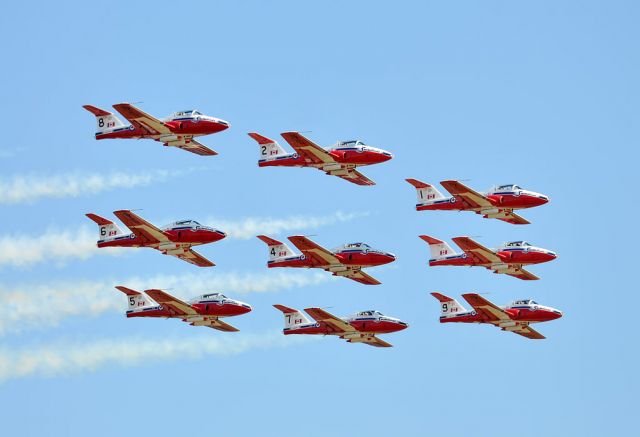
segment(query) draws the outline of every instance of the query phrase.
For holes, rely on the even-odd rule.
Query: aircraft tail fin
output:
[[[288,154],[276,141],[269,138],[263,136],[257,133],[250,133],[247,134],[257,142],[259,146],[260,160],[266,160]]]
[[[429,244],[430,249],[431,253],[431,259],[441,258],[456,254],[456,253],[447,243],[435,238],[431,237],[427,235],[420,235],[420,238]]]
[[[96,117],[97,127],[96,134],[106,133],[119,128],[126,126],[119,118],[112,113],[102,109],[96,107],[91,105],[83,105],[83,108],[92,113]]]
[[[467,309],[463,306],[456,300],[452,298],[437,292],[432,292],[431,295],[437,299],[441,304],[441,316],[448,316],[467,311]]]
[[[431,185],[427,183],[414,179],[409,178],[405,180],[416,188],[418,202],[423,203],[432,201],[445,199],[441,192]]]
[[[287,244],[264,235],[259,235],[256,237],[268,245],[269,255],[269,261],[272,261],[293,256],[295,256],[295,253]]]
[[[135,310],[158,305],[155,301],[151,300],[151,298],[145,294],[131,289],[123,286],[116,286],[115,288],[127,295],[128,301],[128,310]]]
[[[91,213],[87,213],[86,216],[93,221],[99,226],[99,240],[106,239],[104,238],[116,236],[124,234],[122,230],[113,222],[95,214]]]
[[[310,321],[303,313],[296,309],[284,306],[285,305],[275,304],[274,307],[279,310],[284,314],[285,324],[285,329],[293,327],[300,325],[311,323]]]

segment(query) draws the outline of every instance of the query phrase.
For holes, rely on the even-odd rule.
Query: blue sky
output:
[[[638,156],[638,5],[634,2],[364,2],[304,4],[297,2],[194,2],[179,5],[167,2],[117,2],[11,3],[4,6],[0,26],[4,62],[0,74],[0,126],[5,134],[0,144],[0,294],[5,314],[0,319],[0,420],[6,433],[25,435],[118,435],[196,433],[280,435],[293,431],[307,435],[382,434],[423,435],[620,435],[632,426],[638,388],[634,282],[637,205],[635,191]],[[201,270],[147,249],[113,253],[91,249],[96,231],[83,213],[106,215],[123,208],[139,208],[140,214],[157,224],[189,217],[237,234],[200,250],[218,266]],[[201,140],[221,155],[203,158],[147,141],[94,141],[94,119],[80,105],[105,107],[121,101],[139,102],[144,111],[160,116],[191,107],[229,121],[232,129]],[[307,131],[320,145],[353,138],[393,151],[395,160],[362,171],[377,182],[376,187],[358,187],[309,169],[257,168],[258,149],[246,133],[253,130],[271,137],[288,130]],[[272,230],[279,223],[275,238],[303,232],[327,247],[360,240],[398,255],[394,264],[368,271],[384,283],[372,288],[308,271],[267,269],[265,245],[250,235],[253,230]],[[551,196],[551,204],[522,213],[534,224],[518,227],[468,214],[415,212],[415,190],[403,180],[409,176],[431,182],[460,178],[481,191],[497,183],[515,183]],[[243,331],[235,335],[189,327],[177,321],[124,319],[125,298],[109,288],[114,284],[167,287],[182,298],[206,288],[251,303],[255,311],[231,322]],[[423,232],[444,239],[469,234],[488,246],[519,238],[558,252],[559,260],[529,269],[543,279],[527,283],[478,269],[428,268],[428,248],[417,236]],[[341,316],[371,307],[410,322],[410,329],[384,338],[396,346],[386,351],[326,338],[302,340],[279,335],[283,322],[273,302],[295,307],[322,306]],[[430,291],[457,296],[465,292],[482,292],[499,305],[524,296],[565,311],[564,318],[537,327],[549,339],[532,342],[487,326],[438,324],[439,308]],[[91,190],[68,188],[89,178],[99,178]]]

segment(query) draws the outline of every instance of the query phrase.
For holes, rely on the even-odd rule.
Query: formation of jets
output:
[[[126,125],[111,112],[89,105],[83,107],[95,116],[97,124],[96,139],[150,139],[203,156],[218,154],[194,138],[220,132],[229,128],[229,122],[192,110],[175,112],[167,118],[159,119],[128,103],[118,103],[112,107],[131,124]],[[328,148],[323,148],[298,132],[285,132],[281,135],[294,151],[290,154],[276,141],[251,131],[249,136],[259,144],[259,167],[305,167],[314,168],[357,185],[370,186],[376,183],[358,171],[359,167],[387,162],[394,157],[391,152],[367,145],[360,140],[340,141]],[[131,232],[126,233],[114,222],[92,213],[85,215],[99,226],[98,247],[148,247],[200,267],[213,267],[214,263],[193,250],[193,246],[216,242],[226,237],[224,232],[191,220],[180,220],[160,228],[148,222],[130,210],[118,210],[113,213]],[[295,252],[286,243],[265,235],[257,235],[268,247],[267,267],[316,268],[369,286],[382,283],[362,270],[396,261],[392,253],[374,248],[362,242],[344,244],[330,251],[301,234],[287,237],[299,252]],[[416,190],[418,200],[415,210],[471,211],[482,216],[514,224],[531,223],[514,211],[540,206],[550,201],[547,196],[512,184],[498,185],[482,194],[456,180],[446,180],[439,183],[451,195],[447,197],[431,184],[415,179],[406,179]],[[120,285],[115,288],[125,294],[128,300],[127,318],[142,317],[179,319],[193,326],[202,326],[232,333],[239,330],[220,319],[247,314],[253,310],[250,305],[214,291],[189,300],[183,300],[157,288],[139,291]],[[456,237],[452,239],[463,252],[457,253],[445,242],[428,235],[419,235],[430,246],[429,266],[478,266],[523,280],[538,280],[524,266],[552,261],[557,257],[555,252],[520,241],[508,242],[492,250],[467,237]],[[275,308],[283,313],[285,321],[284,335],[333,335],[352,343],[360,343],[377,347],[393,346],[377,336],[405,330],[409,324],[397,318],[386,316],[376,310],[361,311],[345,318],[338,317],[319,307],[304,308],[304,312],[276,303]],[[516,300],[503,307],[497,306],[475,292],[461,295],[473,308],[468,311],[456,300],[438,292],[432,292],[441,305],[440,323],[486,323],[531,339],[546,338],[532,328],[530,324],[550,321],[562,317],[562,312],[529,299]]]

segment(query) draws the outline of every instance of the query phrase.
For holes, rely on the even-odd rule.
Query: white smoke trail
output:
[[[114,172],[106,174],[79,172],[73,172],[50,175],[39,175],[35,174],[23,175],[16,175],[8,179],[0,180],[0,204],[9,204],[30,203],[42,198],[60,198],[85,196],[116,189],[126,189],[153,184],[184,173],[184,171],[153,170],[149,171],[132,173]]]
[[[228,357],[256,350],[265,350],[286,347],[309,339],[285,337],[281,332],[270,332],[255,334],[223,334],[207,331],[206,335],[188,338],[158,339],[149,340],[145,338],[105,339],[84,343],[71,343],[61,342],[33,347],[16,348],[0,347],[0,382],[33,376],[51,377],[66,374],[75,374],[97,370],[103,367],[115,365],[121,367],[148,365],[153,362],[172,360],[196,359],[206,356]]]
[[[147,278],[128,278],[104,281],[76,281],[40,284],[26,284],[15,286],[0,285],[0,335],[57,325],[68,317],[96,317],[107,312],[124,312],[127,308],[126,300],[122,294],[114,288],[117,284],[141,291],[151,288],[161,288],[169,291],[177,297],[185,300],[205,293],[220,291],[232,297],[236,294],[275,292],[283,290],[320,284],[331,280],[332,276],[324,272],[282,272],[248,273],[219,273],[209,271],[196,274],[168,275],[158,275]]]
[[[98,254],[120,256],[124,250],[135,250],[116,248],[97,248],[96,243],[98,236],[97,227],[91,227],[87,225],[71,230],[61,230],[51,229],[40,235],[18,234],[6,234],[0,237],[0,266],[25,266],[50,260],[61,264],[72,259],[86,259]],[[248,217],[235,220],[218,220],[214,219],[202,223],[210,224],[216,228],[228,233],[230,238],[246,239],[254,237],[260,233],[275,234],[288,231],[295,231],[303,229],[314,229],[318,227],[352,220],[367,213],[347,213],[337,212],[329,215],[317,217],[309,216],[299,216],[285,217],[281,219]]]

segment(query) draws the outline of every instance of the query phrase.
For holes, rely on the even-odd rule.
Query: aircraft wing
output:
[[[282,136],[298,154],[311,162],[315,164],[332,163],[336,162],[332,156],[323,148],[314,143],[299,133],[297,132],[286,132],[281,134]]]
[[[121,103],[112,106],[135,127],[143,130],[152,135],[172,134],[171,130],[160,120],[150,115],[130,104],[126,103]]]
[[[522,268],[518,268],[516,269],[510,269],[506,272],[504,273],[506,274],[513,277],[524,280],[537,280],[540,278],[539,277]]]
[[[338,332],[346,333],[353,332],[358,332],[355,328],[348,323],[341,319],[320,308],[314,307],[304,309],[305,311],[314,319],[318,322],[324,323],[334,329]]]
[[[348,272],[345,276],[346,277],[360,283],[368,285],[377,285],[382,284],[378,280],[364,272],[360,269],[353,269]]]
[[[113,213],[135,234],[149,244],[168,242],[170,241],[166,234],[160,229],[128,210],[120,210]]]
[[[195,265],[201,267],[208,267],[215,266],[215,264],[209,260],[198,253],[191,249],[189,249],[182,253],[172,254],[174,253],[168,253],[168,254]]]
[[[521,330],[515,331],[510,331],[530,339],[545,339],[546,337],[527,325],[528,326],[523,326]]]
[[[455,180],[446,180],[441,182],[441,185],[454,196],[462,199],[473,208],[482,208],[484,207],[489,208],[494,206],[485,196],[478,192]]]
[[[511,317],[505,311],[481,296],[475,293],[468,293],[461,295],[474,309],[477,313],[483,315],[487,322],[492,322],[511,321]]]
[[[340,264],[340,260],[331,252],[307,238],[303,236],[292,236],[287,238],[305,255],[317,261],[321,265]]]
[[[524,218],[515,213],[511,210],[503,210],[495,214],[489,215],[488,218],[493,218],[513,224],[530,224],[530,222]]]
[[[365,344],[376,347],[393,347],[393,345],[375,336],[371,336],[369,340],[363,343]]]
[[[145,294],[146,294],[159,304],[168,309],[177,316],[183,317],[194,316],[198,315],[197,311],[192,306],[185,302],[159,289],[145,290]]]
[[[479,262],[484,264],[499,263],[503,262],[500,257],[497,256],[495,252],[481,245],[468,237],[456,237],[451,239],[467,254]]]
[[[216,318],[208,320],[209,324],[210,325],[205,325],[211,328],[225,332],[237,332],[240,330],[233,326],[225,322],[224,322],[217,318]]]
[[[357,170],[350,170],[347,174],[341,175],[336,175],[343,179],[358,185],[368,186],[375,185],[375,182],[365,176]],[[330,171],[328,174],[332,174]]]
[[[211,156],[219,154],[211,149],[205,146],[199,142],[192,138],[181,138],[180,141],[168,143],[163,143],[166,145],[174,146],[186,151],[199,155],[204,156]]]

